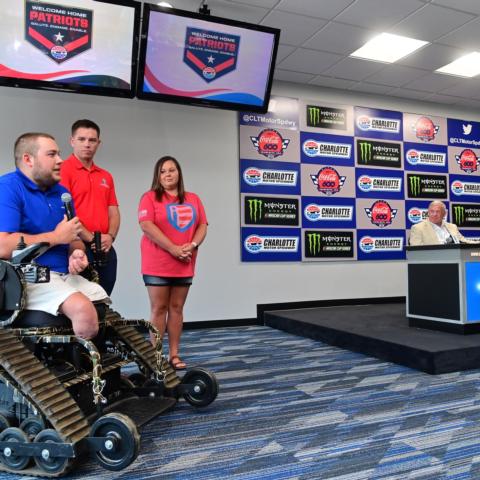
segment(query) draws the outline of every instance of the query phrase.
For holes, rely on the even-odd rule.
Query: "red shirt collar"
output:
[[[91,169],[87,169],[77,157],[72,153],[68,159],[66,160],[71,160],[76,168],[80,170],[84,169],[88,171],[99,171],[100,169],[101,168],[97,167],[95,163],[92,163]]]

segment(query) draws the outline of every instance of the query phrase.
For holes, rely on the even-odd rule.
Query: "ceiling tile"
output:
[[[314,75],[296,72],[288,71],[286,70],[276,69],[274,75],[275,80],[285,81],[297,83],[303,83],[301,84],[307,83],[314,78]]]
[[[230,3],[220,0],[208,0],[208,5],[212,15],[225,18],[251,23],[258,24],[265,16],[270,9],[242,4]]]
[[[442,94],[468,98],[480,98],[480,80],[475,78],[469,79],[463,79],[459,78],[457,83],[452,86],[445,89],[441,91]]]
[[[392,90],[391,86],[382,85],[378,85],[364,82],[358,82],[352,86],[349,90],[358,91],[366,93],[371,93],[379,95],[383,95]]]
[[[398,61],[397,64],[401,64],[433,71],[451,62],[460,56],[464,51],[452,47],[436,44],[429,44],[418,51]]]
[[[385,68],[386,64],[377,62],[361,60],[361,59],[347,57],[323,73],[330,76],[358,81],[362,80],[377,72]]]
[[[335,54],[313,50],[299,48],[284,60],[278,64],[279,68],[306,73],[319,74],[323,72],[342,58],[341,56]]]
[[[373,30],[384,31],[403,19],[416,10],[426,5],[418,0],[361,0],[354,3],[334,19],[338,21],[364,27]]]
[[[309,48],[329,51],[341,54],[348,55],[366,43],[374,34],[372,31],[359,27],[334,22],[330,22],[306,42],[303,46]]]
[[[226,0],[227,2],[232,3],[246,4],[260,7],[269,8],[269,9],[274,7],[278,2],[278,0]]]
[[[398,88],[390,91],[388,93],[389,96],[392,96],[405,98],[417,100],[425,100],[427,94],[424,92],[402,88]]]
[[[327,19],[332,19],[353,2],[350,0],[300,0],[281,0],[275,8],[279,10]]]
[[[436,42],[439,43],[459,48],[465,50],[467,54],[469,51],[480,50],[480,37],[479,33],[480,29],[480,19],[477,19],[451,33],[447,34]]]
[[[322,86],[332,88],[343,89],[347,89],[354,85],[355,81],[321,76],[319,75],[310,80],[308,84]]]
[[[265,17],[261,23],[261,24],[282,29],[280,37],[281,43],[298,46],[302,44],[311,36],[327,23],[328,21],[289,13],[276,11],[274,10]]]
[[[416,12],[390,29],[389,32],[431,42],[440,37],[460,27],[469,21],[475,18],[473,15],[460,12],[439,6],[428,4]]]
[[[426,71],[409,67],[398,65],[390,65],[367,78],[367,82],[372,82],[384,85],[389,85],[392,87],[400,87],[413,80],[421,77],[428,73]]]
[[[280,44],[278,48],[276,62],[277,65],[284,59],[293,52],[296,48],[291,46],[285,45]]]
[[[428,73],[420,78],[414,80],[404,85],[407,88],[428,92],[437,92],[454,85],[459,82],[460,79],[457,77],[435,73]]]
[[[480,2],[477,0],[433,0],[434,3],[440,5],[463,11],[469,13],[480,15]]]
[[[459,97],[455,97],[446,95],[438,94],[433,94],[429,96],[425,99],[425,100],[429,102],[433,102],[442,104],[446,104],[450,105],[455,104],[461,99]]]

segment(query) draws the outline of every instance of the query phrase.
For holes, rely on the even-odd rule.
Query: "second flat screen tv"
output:
[[[243,23],[226,19],[146,4],[144,8],[137,96],[144,99],[190,104],[236,110],[245,110],[263,112],[267,110],[280,31],[273,28]]]

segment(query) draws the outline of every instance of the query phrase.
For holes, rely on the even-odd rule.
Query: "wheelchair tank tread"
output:
[[[59,381],[33,354],[10,330],[0,330],[0,365],[7,369],[9,376],[13,378],[22,392],[27,395],[29,400],[41,411],[66,443],[75,443],[89,434],[90,426],[83,413],[71,396]],[[29,358],[30,368],[25,368],[25,358]],[[60,397],[63,401],[59,402]],[[8,348],[13,346],[17,348]]]
[[[132,326],[123,324],[124,321],[119,314],[109,309],[105,319],[114,329],[117,335],[136,353],[139,358],[152,372],[156,372],[156,353],[153,347],[137,329]],[[181,382],[175,371],[167,361],[162,358],[162,367],[166,372],[164,383],[166,388],[173,388],[179,385]]]

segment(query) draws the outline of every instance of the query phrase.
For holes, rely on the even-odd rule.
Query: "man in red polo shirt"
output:
[[[100,232],[101,248],[103,254],[102,265],[96,265],[100,280],[100,284],[110,296],[116,280],[117,258],[113,243],[117,235],[120,224],[120,216],[113,178],[109,172],[97,166],[94,162],[94,157],[101,142],[99,126],[91,120],[83,119],[75,122],[72,126],[72,135],[70,141],[73,151],[69,158],[64,161],[61,167],[61,184],[71,192],[77,216],[83,225],[83,230],[80,235],[86,244],[89,261],[94,262],[94,253],[91,248],[94,240],[94,232]]]

